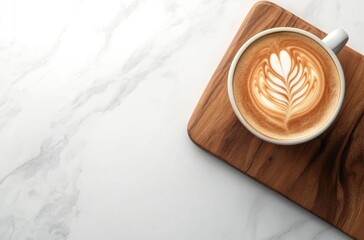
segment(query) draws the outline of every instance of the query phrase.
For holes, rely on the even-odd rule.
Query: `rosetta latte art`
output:
[[[257,66],[252,74],[250,91],[254,102],[257,108],[273,122],[281,126],[286,128],[289,121],[297,117],[308,113],[319,101],[322,95],[324,87],[324,82],[320,77],[323,73],[319,63],[304,49],[297,47],[288,47],[276,53],[267,54]]]

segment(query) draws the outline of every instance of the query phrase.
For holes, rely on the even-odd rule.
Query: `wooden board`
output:
[[[200,100],[188,124],[188,133],[193,142],[202,148],[258,181],[288,198],[356,239],[364,239],[364,91],[364,56],[347,47],[342,50],[338,56],[345,72],[346,88],[344,103],[339,115],[333,125],[323,134],[310,142],[293,146],[278,146],[263,141],[255,137],[244,128],[234,114],[229,101],[226,86],[229,68],[234,56],[243,43],[257,33],[269,28],[281,26],[289,26],[304,29],[323,39],[326,34],[308,23],[282,8],[269,2],[259,2],[251,10],[242,24],[226,53],[218,66]]]

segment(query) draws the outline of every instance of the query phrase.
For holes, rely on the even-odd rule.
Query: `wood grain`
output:
[[[304,29],[323,39],[326,34],[308,23],[282,8],[270,2],[259,2],[251,10],[242,24],[226,53],[218,66],[200,100],[188,124],[188,133],[192,141],[200,147],[228,163],[237,169],[288,198],[341,230],[356,239],[364,239],[364,102],[363,98],[364,88],[364,56],[347,47],[342,50],[338,56],[345,72],[346,88],[344,103],[339,115],[333,125],[323,134],[310,142],[293,146],[282,146],[270,144],[255,137],[246,130],[238,120],[234,114],[228,99],[226,86],[229,67],[235,54],[245,41],[257,33],[269,28],[281,26],[289,26]]]

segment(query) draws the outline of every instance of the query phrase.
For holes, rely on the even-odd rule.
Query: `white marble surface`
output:
[[[0,240],[49,240],[177,239],[320,240],[349,239],[342,233],[194,146],[187,137],[186,124],[202,92],[244,17],[255,1],[193,0],[78,0],[55,1],[51,0],[0,0]],[[339,27],[346,29],[350,36],[349,46],[364,53],[364,18],[362,12],[364,2],[360,0],[320,0],[300,1],[278,0],[277,3],[326,31]]]

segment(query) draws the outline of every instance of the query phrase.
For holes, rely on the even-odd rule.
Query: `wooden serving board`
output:
[[[255,137],[243,127],[234,114],[229,101],[226,87],[229,68],[234,56],[243,43],[257,33],[269,28],[281,26],[287,26],[301,28],[323,38],[326,34],[284,9],[270,2],[259,2],[251,10],[242,24],[226,53],[218,66],[200,100],[188,124],[188,133],[192,141],[200,147],[226,162],[256,180],[286,197],[356,239],[364,239],[364,91],[364,56],[347,47],[342,50],[338,56],[344,70],[346,81],[346,89],[344,101],[341,111],[333,125],[323,134],[310,142],[293,146],[281,146],[268,143]]]

